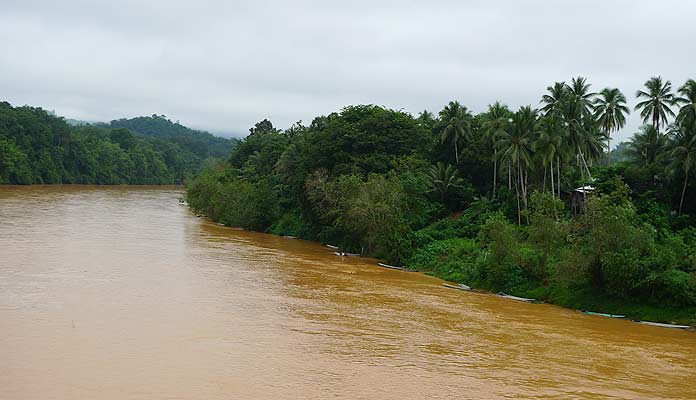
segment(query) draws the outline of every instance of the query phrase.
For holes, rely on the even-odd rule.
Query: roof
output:
[[[596,189],[592,186],[588,185],[580,187],[579,187],[572,190],[573,192],[584,193],[589,193],[594,191]]]

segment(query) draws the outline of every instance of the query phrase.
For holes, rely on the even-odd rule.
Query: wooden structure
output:
[[[593,186],[584,186],[574,189],[570,193],[570,209],[572,214],[576,215],[583,211],[586,205],[587,199],[591,196],[595,189]]]

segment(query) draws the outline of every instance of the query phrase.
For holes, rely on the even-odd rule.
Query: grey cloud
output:
[[[374,103],[415,113],[427,108],[435,112],[454,98],[478,112],[497,99],[515,108],[527,104],[535,105],[548,84],[578,75],[588,76],[595,90],[611,85],[620,88],[634,104],[634,93],[650,76],[661,74],[678,86],[694,73],[695,54],[691,50],[696,28],[690,21],[696,10],[695,3],[680,1],[589,1],[581,2],[551,1],[437,1],[433,2],[231,1],[27,1],[4,1],[0,18],[0,97],[16,104],[40,105],[67,117],[94,120],[108,120],[125,116],[164,114],[194,127],[243,135],[254,122],[268,117],[280,128],[354,103]],[[635,113],[618,139],[629,137],[641,122]]]

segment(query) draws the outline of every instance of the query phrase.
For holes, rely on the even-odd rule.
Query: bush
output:
[[[406,262],[406,266],[410,268],[429,272],[444,279],[456,282],[462,282],[470,284],[478,280],[478,263],[482,255],[479,245],[473,239],[457,238],[453,238],[448,240],[434,241],[416,251]]]

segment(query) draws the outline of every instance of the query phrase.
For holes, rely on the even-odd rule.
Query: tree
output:
[[[432,129],[435,125],[437,121],[436,120],[433,114],[427,110],[425,110],[421,112],[416,120],[420,126],[424,127],[428,129]]]
[[[433,191],[439,194],[440,201],[444,204],[446,199],[446,195],[453,189],[462,187],[463,180],[459,177],[456,168],[451,165],[445,165],[442,163],[438,163],[434,166],[431,166],[428,172],[428,177]]]
[[[501,139],[501,158],[505,160],[514,168],[516,176],[515,183],[516,196],[517,200],[518,224],[521,224],[521,219],[520,198],[521,196],[526,210],[527,200],[527,192],[526,188],[527,176],[527,168],[531,159],[531,147],[532,137],[536,132],[537,111],[526,105],[513,115],[511,127],[510,131],[507,136]]]
[[[651,78],[644,83],[646,90],[638,90],[635,96],[639,99],[646,99],[640,102],[635,106],[635,110],[639,110],[644,123],[651,122],[654,127],[659,131],[661,126],[667,124],[667,118],[676,116],[670,107],[675,104],[675,100],[674,96],[671,92],[671,82],[667,81],[663,82],[661,76]]]
[[[681,97],[675,100],[676,103],[681,105],[677,117],[678,121],[682,122],[686,120],[696,119],[696,80],[690,78],[678,91]]]
[[[560,157],[564,140],[565,127],[561,119],[557,114],[550,114],[539,119],[539,134],[538,138],[534,141],[533,146],[535,153],[539,154],[543,166],[546,172],[547,166],[550,166],[551,193],[555,198],[555,189],[557,185],[560,189]],[[554,185],[554,160],[556,160],[556,167],[559,172],[558,181]]]
[[[629,109],[626,105],[626,97],[616,88],[605,88],[599,94],[594,103],[595,116],[607,140],[607,160],[609,160],[608,156],[611,150],[610,143],[612,133],[624,127],[626,123],[626,115],[630,113]]]
[[[546,87],[548,93],[543,95],[540,103],[545,104],[541,109],[543,113],[547,115],[555,112],[559,110],[562,102],[563,102],[568,91],[568,86],[563,82],[555,82],[553,86]]]
[[[498,141],[506,135],[510,127],[512,120],[512,113],[506,105],[497,102],[488,106],[488,110],[483,116],[483,122],[481,128],[486,141],[493,149],[493,160],[494,164],[493,175],[493,180],[492,197],[495,198],[497,182],[497,169],[498,156],[497,152],[498,146]]]
[[[456,101],[452,101],[439,113],[440,121],[442,126],[441,139],[442,143],[448,142],[453,144],[456,163],[459,164],[459,155],[458,144],[466,138],[471,132],[470,114],[466,107],[462,106]]]
[[[584,77],[576,77],[571,79],[571,83],[567,86],[567,93],[575,98],[581,110],[581,114],[583,117],[591,114],[593,107],[594,97],[597,93],[590,92],[590,88],[591,84],[587,83],[587,79]]]
[[[679,205],[679,212],[681,215],[685,195],[688,184],[689,177],[696,165],[696,119],[689,122],[679,125],[672,131],[673,139],[671,143],[671,150],[670,154],[673,159],[672,164],[673,171],[680,171],[684,174],[684,178]]]
[[[667,145],[667,136],[661,133],[652,125],[642,125],[638,133],[634,134],[629,143],[629,153],[633,155],[634,159],[642,161],[645,167],[655,163],[665,150]]]
[[[267,119],[263,119],[263,120],[257,123],[253,127],[249,129],[250,135],[268,133],[276,133],[278,130],[274,128],[272,122]]]

